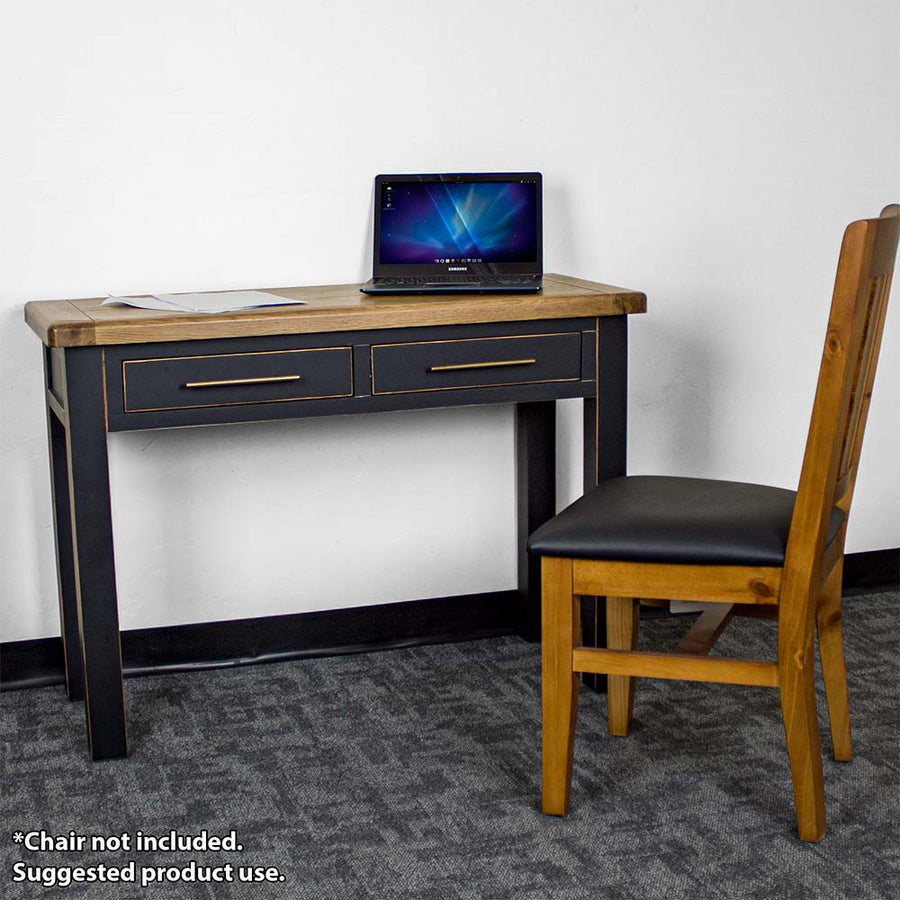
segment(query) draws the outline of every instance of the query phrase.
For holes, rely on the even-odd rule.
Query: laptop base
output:
[[[372,278],[360,287],[361,292],[371,294],[498,294],[533,293],[542,290],[541,277],[517,280],[511,279],[505,283],[501,281],[490,284],[474,282],[429,282],[426,278],[414,283],[409,279]]]

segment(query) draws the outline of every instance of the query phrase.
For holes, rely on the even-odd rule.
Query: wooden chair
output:
[[[850,760],[851,746],[841,620],[841,585],[845,533],[876,366],[898,240],[900,205],[891,205],[878,218],[854,222],[845,229],[809,433],[797,492],[750,484],[683,478],[630,476],[605,481],[535,532],[528,546],[542,557],[543,812],[564,816],[569,804],[579,673],[607,673],[609,734],[626,736],[631,725],[634,676],[765,686],[779,688],[800,839],[818,841],[825,833],[823,773],[814,690],[814,631],[818,634],[835,760]],[[673,653],[636,651],[639,597],[715,602]],[[707,652],[735,613],[777,619],[777,661],[709,657]],[[580,646],[579,595],[606,596],[607,649]]]

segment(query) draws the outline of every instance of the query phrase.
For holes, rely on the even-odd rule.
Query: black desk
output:
[[[27,303],[25,319],[45,344],[46,397],[67,696],[85,700],[90,751],[93,760],[122,757],[128,753],[108,477],[107,432],[410,409],[503,403],[516,406],[519,564],[518,589],[522,604],[521,633],[534,639],[539,632],[539,566],[524,553],[526,536],[555,513],[555,400],[584,397],[585,486],[625,472],[627,314],[645,311],[644,294],[559,275],[546,275],[542,294],[375,298],[360,294],[356,285],[279,289],[274,292],[309,304],[304,306],[270,307],[212,316],[102,306],[99,299]]]

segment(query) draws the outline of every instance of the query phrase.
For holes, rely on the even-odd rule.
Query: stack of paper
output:
[[[123,304],[138,308],[199,313],[220,313],[263,306],[303,304],[304,301],[293,300],[262,291],[246,290],[242,291],[230,291],[174,294],[165,293],[137,296],[109,296],[102,305],[114,305]]]

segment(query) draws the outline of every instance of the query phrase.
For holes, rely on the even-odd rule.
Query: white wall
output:
[[[372,178],[377,172],[541,169],[545,176],[546,268],[647,291],[650,313],[631,320],[630,471],[707,475],[795,486],[843,225],[900,199],[900,98],[896,60],[900,4],[887,2],[664,2],[460,0],[450,6],[419,2],[158,0],[142,5],[105,0],[5,5],[0,44],[0,286],[2,641],[58,634],[39,342],[23,323],[22,304],[29,299],[359,281],[368,275]],[[512,587],[515,581],[511,410],[506,407],[112,435],[110,445],[121,616],[124,628],[262,615]],[[900,394],[899,297],[893,298],[848,543],[851,552],[900,546],[897,415]],[[579,405],[570,400],[560,416],[563,500],[578,491]]]

